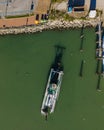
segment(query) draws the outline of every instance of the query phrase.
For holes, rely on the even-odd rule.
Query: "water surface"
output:
[[[96,91],[98,76],[95,74],[96,70],[95,47],[95,34],[94,29],[85,29],[84,32],[85,36],[84,40],[83,49],[84,49],[82,53],[79,51],[81,42],[80,37],[80,30],[53,31],[49,31],[41,33],[26,35],[15,35],[1,36],[0,39],[0,101],[0,129],[3,130],[103,130],[104,114],[104,80],[102,77],[100,86],[103,92]],[[47,80],[48,72],[51,64],[54,60],[55,54],[55,45],[61,45],[66,47],[66,49],[63,57],[64,71],[64,75],[61,90],[60,96],[56,106],[55,112],[48,117],[48,121],[44,121],[44,117],[41,116],[40,111],[41,104],[44,91]],[[83,78],[79,77],[80,66],[83,59],[85,62],[83,68]]]

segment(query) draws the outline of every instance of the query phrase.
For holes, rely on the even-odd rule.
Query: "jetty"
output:
[[[104,77],[104,36],[103,34],[103,38],[102,47],[102,74]]]
[[[80,48],[80,52],[84,51],[83,50],[83,46],[84,36],[84,25],[82,25],[80,36],[81,41]]]
[[[104,34],[102,33],[103,31],[102,30],[102,26],[101,15],[99,12],[99,23],[98,21],[96,36],[97,34],[96,48],[96,53],[97,63],[96,74],[98,74],[98,75],[97,90],[100,91],[101,91],[100,86],[101,75],[103,75],[104,77]]]
[[[98,36],[98,41],[96,43],[98,44],[96,50],[96,54],[98,59],[101,58],[102,58],[102,30],[101,21],[99,21],[98,28],[98,32],[96,33]]]
[[[96,57],[99,61],[100,59],[102,63],[102,68],[103,68],[101,73],[104,73],[104,33],[101,32],[103,32],[102,29],[102,23],[103,22],[99,21],[98,28],[98,30],[96,34],[97,34],[98,39],[96,40],[99,40],[95,43],[97,43],[96,48]]]

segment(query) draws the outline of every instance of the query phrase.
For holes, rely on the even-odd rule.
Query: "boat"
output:
[[[103,49],[102,54],[102,59],[103,57],[102,62],[102,72],[104,76],[104,35],[103,35],[102,48]]]
[[[63,66],[61,62],[62,57],[63,53],[63,49],[62,47],[58,47],[56,56],[55,61],[50,70],[48,81],[47,83],[45,92],[41,108],[41,114],[47,116],[47,115],[50,110],[50,113],[53,113],[55,108],[56,102],[58,99],[60,91],[62,81],[63,77]]]

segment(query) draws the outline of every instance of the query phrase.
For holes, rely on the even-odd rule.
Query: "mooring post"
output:
[[[83,51],[83,47],[84,35],[83,31],[84,29],[84,25],[82,25],[80,37],[81,39],[80,51],[82,52]]]
[[[83,50],[83,44],[84,38],[81,38],[81,40],[80,51],[81,53]]]
[[[98,76],[97,88],[98,91],[101,91],[100,87],[101,75]]]
[[[97,65],[96,70],[96,74],[99,74],[99,63],[100,63],[98,59],[97,61]]]
[[[83,29],[84,31],[84,25],[82,25],[80,36],[80,38],[83,38],[84,36]]]
[[[80,69],[80,74],[79,72],[80,77],[83,77],[83,69],[84,61],[82,59]]]
[[[48,114],[46,113],[45,118],[46,122],[48,118]]]

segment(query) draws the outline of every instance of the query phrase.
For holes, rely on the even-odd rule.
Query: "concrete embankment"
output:
[[[61,29],[65,29],[76,28],[81,28],[84,24],[84,27],[95,27],[98,23],[99,20],[98,19],[82,20],[77,19],[69,22],[70,21],[65,21],[61,19],[62,20],[53,20],[55,21],[50,20],[46,23],[37,25],[26,26],[13,28],[1,28],[0,31],[0,35],[12,34],[16,34],[29,33],[42,32],[44,30]]]

